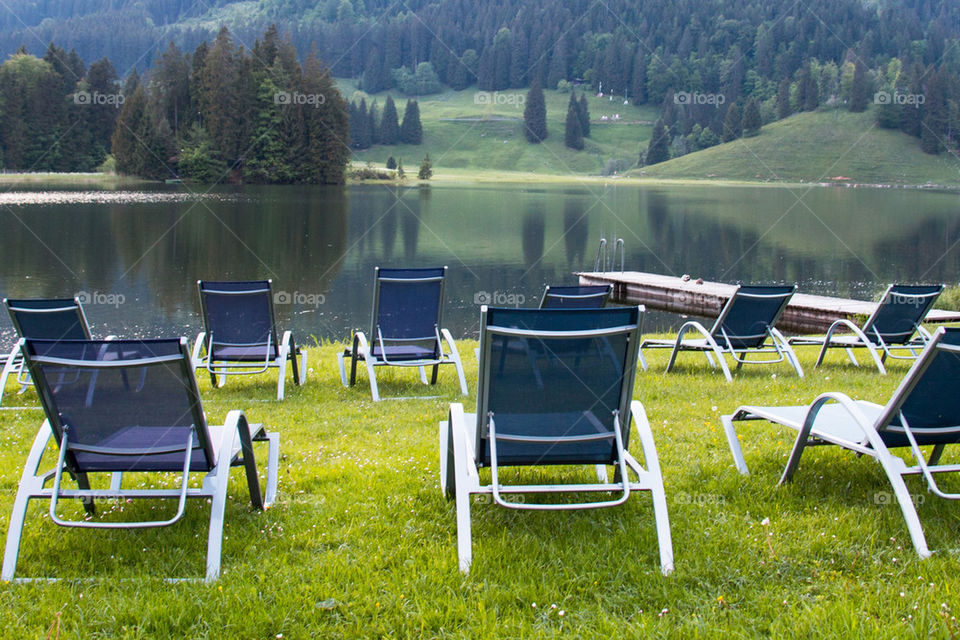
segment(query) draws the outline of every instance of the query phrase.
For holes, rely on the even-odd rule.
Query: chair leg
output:
[[[438,377],[439,365],[433,365],[432,369],[431,380],[430,384],[434,386],[437,382]]]
[[[721,420],[737,470],[743,475],[749,475],[749,471],[744,459],[738,437],[733,425],[732,416],[723,415]]]
[[[306,383],[307,379],[308,370],[307,361],[307,349],[302,349],[299,354],[299,373],[298,380],[300,380],[296,383],[302,385]]]
[[[346,372],[344,362],[345,353],[340,351],[337,355],[337,359],[341,382],[344,387],[348,387],[349,385],[346,375]]]
[[[426,375],[425,368],[421,365],[418,369],[419,376],[422,384],[427,385],[428,383]]]
[[[2,399],[8,377],[13,372],[17,369],[17,359],[19,355],[19,345],[16,345],[8,355],[0,376],[0,404],[2,404]]]
[[[462,395],[469,395],[468,389],[460,356],[455,343],[450,332],[446,329],[442,329],[441,333],[447,343],[450,350],[450,358],[453,362],[458,374]]]
[[[380,401],[380,397],[378,389],[378,384],[376,378],[375,368],[372,362],[366,358],[365,363],[367,368],[370,387],[373,401],[377,402]]]
[[[278,372],[277,395],[277,401],[284,400],[286,369],[288,360],[288,354],[284,348],[281,348],[276,361]]]
[[[43,455],[52,436],[52,431],[48,422],[44,421],[39,430],[29,453],[19,485],[9,522],[3,562],[0,579],[7,581],[14,579],[25,518],[30,498],[43,491],[43,478],[36,475]]]

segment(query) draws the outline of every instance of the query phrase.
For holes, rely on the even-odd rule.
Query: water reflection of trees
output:
[[[587,210],[582,199],[568,196],[564,199],[563,210],[563,218],[564,240],[568,267],[572,270],[578,270],[583,268],[586,262],[586,251],[589,238],[589,227]]]
[[[254,190],[246,197],[223,201],[211,200],[157,204],[56,206],[47,210],[26,208],[17,212],[28,224],[31,232],[15,234],[19,242],[3,241],[4,260],[25,274],[44,274],[32,281],[8,281],[4,289],[8,295],[39,296],[68,296],[80,290],[123,293],[132,300],[131,291],[148,297],[151,305],[169,313],[196,308],[196,279],[273,279],[275,288],[323,294],[337,274],[346,245],[347,192],[342,188],[303,189],[284,188],[282,199],[268,189]]]

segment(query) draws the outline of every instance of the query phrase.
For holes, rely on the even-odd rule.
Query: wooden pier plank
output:
[[[688,315],[715,317],[735,289],[735,285],[708,281],[684,280],[678,277],[644,272],[626,271],[622,272],[577,272],[581,284],[613,284],[611,301],[624,304],[645,304],[648,308]],[[876,308],[876,302],[798,293],[792,299],[777,325],[783,330],[796,333],[824,333],[835,320],[845,318],[858,324]],[[960,322],[960,312],[932,309],[925,320],[934,323]]]

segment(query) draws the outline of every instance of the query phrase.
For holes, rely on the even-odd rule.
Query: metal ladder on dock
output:
[[[619,252],[619,270],[622,274],[624,270],[624,242],[623,238],[615,238],[613,249],[608,262],[608,244],[606,238],[601,238],[595,259],[594,272],[600,273],[615,270],[614,268],[617,262],[617,257]]]

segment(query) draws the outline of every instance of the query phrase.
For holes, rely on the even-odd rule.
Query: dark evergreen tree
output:
[[[754,97],[750,97],[744,107],[742,119],[742,132],[745,137],[750,137],[758,135],[762,126],[762,120],[758,104]]]
[[[422,128],[418,103],[416,100],[408,100],[406,104],[405,111],[402,122],[400,126],[399,138],[401,143],[416,145],[422,144]]]
[[[429,157],[429,154],[426,154],[420,165],[418,173],[418,179],[423,180],[428,180],[432,177],[433,173],[432,168],[432,164]]]
[[[863,63],[858,60],[855,66],[849,110],[852,112],[862,112],[866,110],[870,99],[870,90],[869,83]]]
[[[921,149],[926,153],[935,155],[940,153],[944,148],[944,142],[948,134],[949,116],[949,108],[947,94],[947,82],[945,76],[945,71],[936,71],[931,69],[928,75],[928,81],[925,87],[921,136]]]
[[[118,173],[156,179],[171,175],[166,165],[166,149],[151,116],[143,86],[138,86],[131,96],[125,101],[118,117],[116,129],[112,138],[112,153],[116,160]]]
[[[723,129],[722,142],[728,142],[734,140],[740,137],[742,133],[742,110],[738,101],[729,105],[723,124]]]
[[[654,126],[645,156],[641,154],[641,164],[651,165],[663,162],[669,159],[669,136],[667,128],[661,119],[658,119]]]
[[[398,143],[399,139],[399,128],[398,115],[394,101],[391,95],[388,94],[380,120],[378,132],[378,137],[380,144],[389,145],[394,145]]]
[[[565,126],[565,133],[564,142],[566,147],[576,150],[581,150],[585,147],[580,122],[580,112],[578,104],[571,93],[571,98],[568,107]]]
[[[388,158],[385,165],[386,168],[391,170],[396,169],[397,165],[397,161],[392,155],[388,157]]]
[[[535,83],[527,93],[524,110],[524,131],[526,139],[532,143],[538,143],[546,139],[548,134],[547,129],[545,98],[541,87],[539,83]]]
[[[352,146],[357,149],[366,149],[370,147],[372,143],[372,133],[369,127],[370,120],[365,98],[361,98],[360,104],[351,104],[350,119],[350,135],[352,142]]]
[[[779,84],[777,98],[777,119],[783,119],[791,115],[792,111],[790,101],[790,90],[791,84],[789,78],[783,78]]]
[[[578,113],[582,135],[586,138],[590,136],[590,118],[587,100],[585,94],[582,93],[578,103]]]

